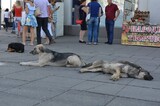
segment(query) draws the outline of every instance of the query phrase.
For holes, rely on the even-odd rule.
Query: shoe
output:
[[[96,45],[99,43],[95,42],[92,44]]]
[[[86,43],[86,41],[83,41],[79,40],[79,43]]]
[[[57,43],[53,40],[55,39],[51,39],[49,43],[49,45],[55,43]]]
[[[89,42],[85,44],[90,45],[93,43]]]
[[[105,42],[105,44],[109,44],[109,42]]]

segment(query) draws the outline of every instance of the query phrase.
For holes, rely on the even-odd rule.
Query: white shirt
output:
[[[34,2],[35,6],[40,8],[41,14],[41,15],[37,17],[40,17],[44,18],[48,17],[48,6],[50,5],[48,1],[49,0],[34,0]]]
[[[8,12],[4,12],[4,18],[10,18],[10,13]]]

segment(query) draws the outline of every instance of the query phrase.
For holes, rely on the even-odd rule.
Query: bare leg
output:
[[[24,25],[23,30],[22,42],[25,46],[26,43],[26,34],[28,30],[28,28],[29,27],[25,26]]]
[[[33,27],[30,27],[31,34],[30,38],[31,40],[30,45],[34,45],[34,40],[35,36],[34,29]]]
[[[80,30],[79,36],[79,40],[82,41],[84,41],[84,36],[86,32],[86,30]]]

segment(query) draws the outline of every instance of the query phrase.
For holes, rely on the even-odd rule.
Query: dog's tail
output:
[[[96,68],[98,67],[102,67],[102,66],[104,62],[103,60],[97,60],[99,61],[95,61],[91,63],[89,63],[81,67],[82,68],[86,68],[92,66]]]

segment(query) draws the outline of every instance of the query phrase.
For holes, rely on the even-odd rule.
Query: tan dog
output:
[[[49,65],[53,66],[68,67],[80,67],[86,63],[82,62],[82,61],[79,55],[72,53],[61,53],[54,51],[50,50],[46,48],[41,44],[36,46],[35,47],[30,53],[34,55],[37,55],[38,53],[39,57],[38,61],[22,62],[20,62],[20,65],[24,65],[39,66],[44,66]]]
[[[120,79],[122,77],[129,78],[133,78],[147,80],[152,80],[153,78],[148,71],[147,71],[138,65],[135,64],[127,61],[110,62],[105,61],[101,60],[100,61],[96,61],[92,63],[87,64],[81,68],[80,72],[104,72],[102,73],[112,74],[111,79],[111,80],[115,81]]]

